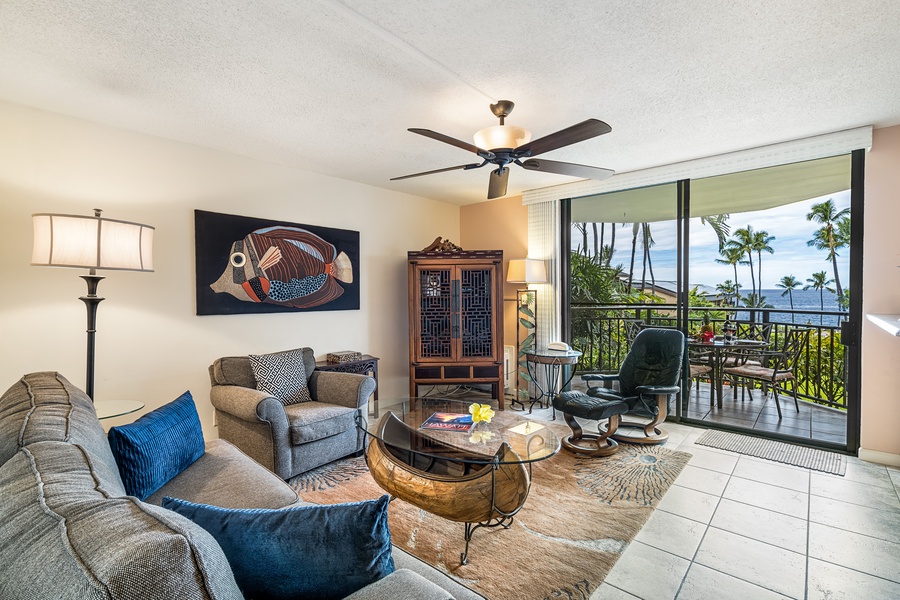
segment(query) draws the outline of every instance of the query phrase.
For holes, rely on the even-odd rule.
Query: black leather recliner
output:
[[[669,398],[680,392],[680,377],[686,344],[684,334],[678,330],[649,328],[639,331],[617,375],[588,374],[581,376],[588,385],[588,396],[609,401],[624,401],[628,408],[626,413],[651,419],[646,423],[623,421],[619,423],[617,432],[609,432],[610,437],[620,442],[651,444],[659,444],[666,441],[668,433],[656,426],[666,418]],[[630,435],[622,429],[641,429],[644,435]],[[618,389],[611,387],[614,382],[618,382]]]

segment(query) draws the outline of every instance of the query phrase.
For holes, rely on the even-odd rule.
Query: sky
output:
[[[751,225],[755,231],[763,230],[775,238],[769,245],[776,251],[772,254],[762,253],[762,289],[774,289],[783,276],[792,275],[804,285],[814,272],[824,270],[833,280],[833,267],[825,252],[806,245],[820,225],[805,218],[813,205],[833,198],[837,211],[850,206],[850,191],[845,191],[762,211],[732,214],[728,221],[731,231]],[[717,264],[714,260],[720,257],[716,235],[710,226],[700,224],[699,217],[690,220],[690,281],[691,285],[704,284],[713,287],[727,279],[734,280],[734,272],[732,266]],[[676,238],[675,221],[651,223],[651,234],[655,244],[650,250],[656,280],[676,280]],[[621,264],[627,273],[630,261],[631,235],[631,224],[617,228],[616,247],[612,265]],[[849,288],[849,249],[838,250],[838,269],[842,286]],[[738,276],[743,292],[748,293],[751,286],[749,266],[738,265]],[[642,269],[639,237],[635,266],[635,276],[639,279]],[[580,243],[581,236],[573,233],[573,244]],[[754,252],[754,269],[758,276],[757,256]]]

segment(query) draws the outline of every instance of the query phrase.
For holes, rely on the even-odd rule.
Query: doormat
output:
[[[563,451],[552,458],[534,464],[532,486],[528,498],[510,528],[477,529],[471,540],[468,565],[460,566],[460,555],[464,548],[464,524],[439,518],[398,499],[390,502],[389,521],[393,543],[491,600],[543,600],[547,598],[589,599],[658,504],[690,458],[689,453],[649,446],[643,447],[622,445],[619,452],[607,458],[582,458]],[[338,461],[293,478],[288,483],[307,501],[327,504],[377,498],[385,493],[372,478],[362,457]]]
[[[707,430],[694,444],[707,446],[814,470],[842,476],[846,473],[846,456],[837,453],[771,440],[721,431]]]

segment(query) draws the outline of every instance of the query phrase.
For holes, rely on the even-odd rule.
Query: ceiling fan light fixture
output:
[[[474,142],[477,147],[484,150],[509,149],[514,149],[524,144],[528,143],[531,139],[531,132],[521,127],[515,126],[500,125],[485,128],[480,130],[474,134]]]

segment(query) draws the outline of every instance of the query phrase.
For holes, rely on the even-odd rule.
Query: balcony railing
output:
[[[841,342],[839,322],[847,317],[847,312],[773,309],[749,309],[727,310],[731,320],[743,324],[751,323],[770,324],[769,349],[780,349],[787,332],[792,328],[801,326],[812,330],[795,367],[794,374],[798,382],[798,395],[812,402],[846,410],[845,379],[845,349]],[[627,353],[637,324],[675,326],[676,305],[654,304],[650,305],[586,306],[572,306],[573,346],[584,353],[579,371],[607,373],[616,372]],[[688,328],[690,333],[700,329],[704,313],[708,314],[716,332],[721,332],[727,307],[691,307]],[[791,317],[803,314],[804,323],[791,323]]]

